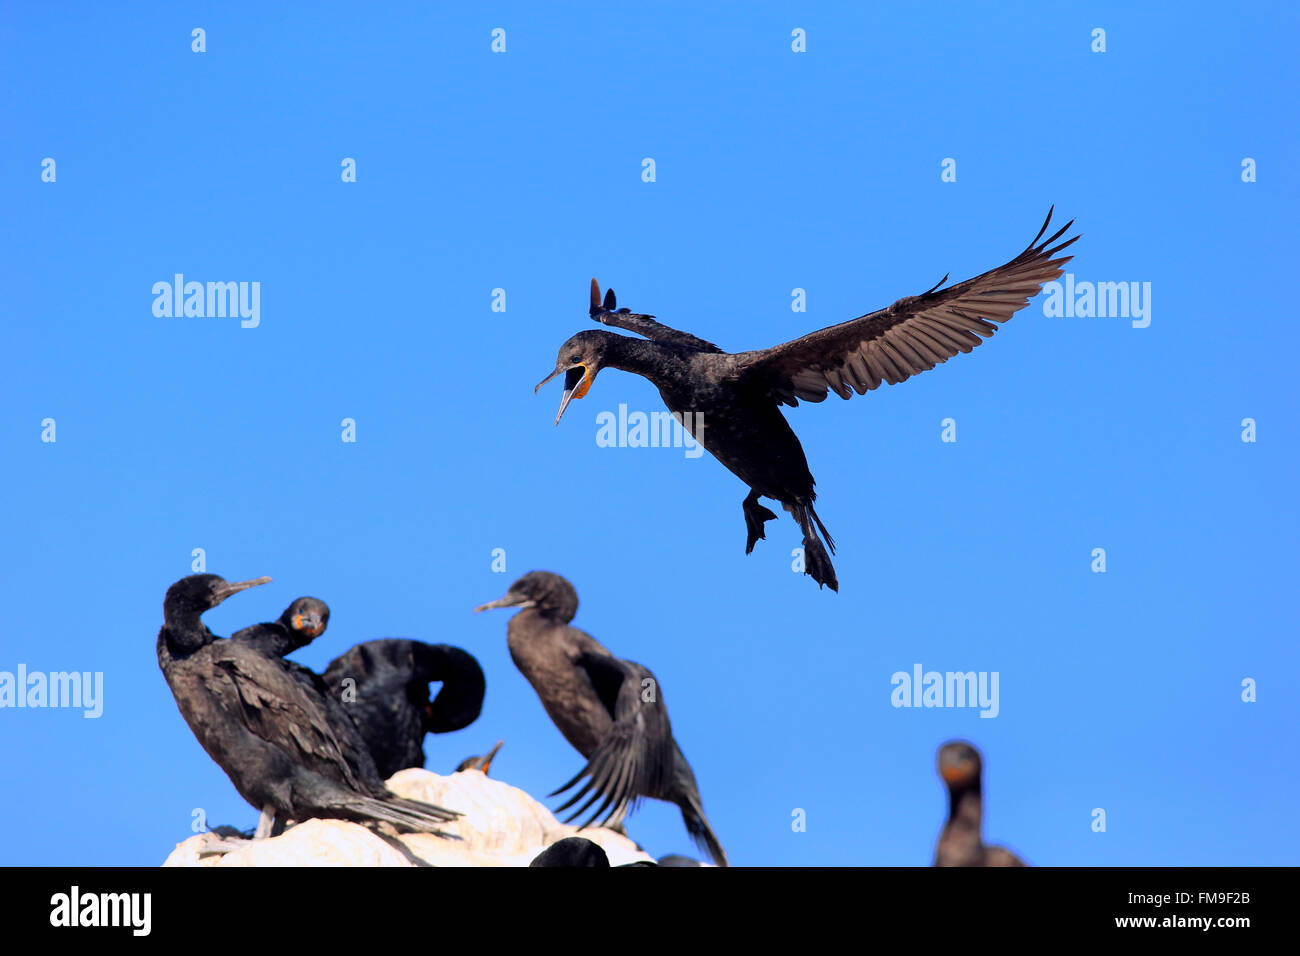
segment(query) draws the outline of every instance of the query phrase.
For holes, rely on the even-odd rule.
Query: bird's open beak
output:
[[[319,615],[312,613],[294,615],[293,626],[296,631],[313,638],[318,637],[325,629],[324,623]]]
[[[503,745],[503,741],[499,740],[489,753],[486,755],[484,764],[480,769],[485,775],[488,774],[492,761]]]
[[[503,597],[473,608],[475,613],[490,609],[509,607],[529,608],[535,605],[534,601],[522,595],[515,593],[508,593]]]
[[[574,399],[581,399],[588,393],[592,383],[592,378],[587,366],[580,364],[565,370],[565,380],[561,403],[554,423],[558,425],[562,416],[570,401]],[[543,386],[560,374],[561,370],[557,368],[554,372],[536,386],[535,393]]]
[[[228,582],[214,590],[213,595],[219,603],[232,595],[246,589],[271,582],[272,578],[268,576],[239,582]]]

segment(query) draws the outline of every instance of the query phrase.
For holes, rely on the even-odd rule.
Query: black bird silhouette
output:
[[[493,760],[503,745],[503,741],[499,740],[487,755],[469,757],[464,760],[456,767],[454,772],[461,772],[469,770],[477,770],[487,775]]]
[[[426,733],[444,733],[464,728],[479,717],[485,693],[485,677],[477,660],[463,649],[443,644],[428,644],[412,640],[388,638],[358,644],[328,664],[323,679],[345,706],[362,735],[382,776],[386,778],[404,768],[425,766],[423,743]],[[436,698],[430,699],[430,682],[442,682]]]
[[[802,446],[780,410],[780,406],[823,401],[832,390],[842,398],[903,381],[981,343],[1040,291],[1042,284],[1058,277],[1071,257],[1055,257],[1079,236],[1057,243],[1073,221],[1040,243],[1051,219],[1051,210],[1042,228],[1026,250],[1002,266],[945,289],[938,289],[948,277],[922,295],[900,299],[889,307],[766,349],[731,354],[696,336],[662,325],[651,316],[617,308],[612,288],[601,301],[599,284],[592,279],[590,316],[599,323],[643,336],[644,340],[596,330],[577,333],[561,346],[555,369],[536,389],[563,373],[566,377],[556,425],[570,402],[587,394],[601,368],[611,367],[642,375],[654,384],[671,413],[717,459],[751,488],[742,505],[747,531],[746,554],[764,534],[764,523],[777,515],[759,503],[760,496],[778,500],[802,529],[806,572],[822,585],[838,590],[836,574],[818,532],[833,555],[835,544],[814,510],[815,486]]]
[[[610,868],[611,864],[604,849],[593,841],[579,837],[568,837],[555,842],[548,847],[529,863],[529,867],[548,868]]]
[[[611,868],[607,853],[600,845],[588,839],[580,837],[567,837],[552,844],[530,862],[529,867],[550,868]],[[643,867],[652,867],[660,865],[649,861],[636,861],[630,863],[620,864],[618,868]]]
[[[201,622],[201,615],[237,592],[270,581],[270,577],[232,583],[216,575],[204,574],[187,577],[169,587],[164,602],[164,622],[156,643],[158,662],[183,716],[207,753],[225,771],[240,794],[261,813],[256,837],[270,836],[277,820],[318,817],[339,818],[370,824],[384,821],[399,829],[432,832],[457,814],[430,804],[402,799],[384,790],[371,763],[369,773],[358,772],[370,760],[358,738],[351,747],[340,739],[321,696],[258,645],[277,639],[292,642],[296,637],[253,635],[241,641],[218,638]]]
[[[504,597],[480,606],[475,611],[505,607],[521,608],[508,624],[508,645],[513,661],[533,687],[558,730],[589,761],[575,777],[556,790],[552,796],[575,786],[584,776],[590,778],[557,812],[573,806],[590,792],[591,797],[568,818],[573,820],[604,799],[582,826],[589,826],[603,813],[602,825],[617,827],[642,796],[676,803],[688,832],[719,866],[727,866],[725,851],[705,816],[695,776],[674,738],[660,684],[645,666],[615,657],[587,633],[568,625],[579,607],[576,591],[567,579],[549,572],[533,571],[513,583]]]
[[[992,867],[1027,866],[1025,862],[1004,847],[985,845],[982,840],[982,763],[979,751],[966,741],[949,741],[939,749],[937,757],[938,770],[950,794],[950,815],[940,835],[936,849],[934,867]]]

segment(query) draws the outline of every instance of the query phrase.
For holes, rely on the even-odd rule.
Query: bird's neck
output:
[[[188,616],[169,621],[164,626],[163,633],[168,649],[173,657],[181,658],[192,654],[217,639],[215,635],[203,624],[198,615]]]
[[[309,639],[293,630],[282,622],[268,622],[260,628],[258,646],[261,651],[269,656],[283,657],[309,643]]]
[[[606,366],[638,374],[657,384],[671,380],[685,369],[685,361],[681,350],[655,342],[623,336],[614,336],[614,345],[607,350],[604,361]]]
[[[979,787],[966,789],[954,790],[950,791],[950,820],[969,826],[978,831],[981,823],[982,809],[982,796]]]

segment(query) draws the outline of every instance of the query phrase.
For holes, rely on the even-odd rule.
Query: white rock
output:
[[[168,866],[527,866],[544,848],[565,837],[579,835],[600,844],[614,865],[652,859],[625,836],[603,828],[579,829],[559,822],[548,809],[525,792],[473,769],[444,777],[422,769],[406,769],[389,779],[388,788],[400,796],[437,804],[461,812],[463,816],[445,826],[446,838],[427,834],[386,835],[347,821],[315,819],[291,827],[279,837],[237,844],[237,849],[221,854],[199,857],[202,849],[222,843],[214,833],[199,834],[179,844],[162,865]]]

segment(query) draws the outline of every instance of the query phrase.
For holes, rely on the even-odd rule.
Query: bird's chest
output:
[[[772,497],[799,496],[811,491],[811,479],[802,447],[777,406],[765,395],[750,395],[731,389],[716,386],[690,391],[660,388],[661,396],[671,411],[680,418],[697,441],[725,466],[747,484]]]
[[[512,658],[520,671],[534,689],[549,717],[570,744],[586,757],[593,752],[612,722],[585,673],[576,663],[566,649],[561,647],[543,647],[511,635],[509,645]]]

